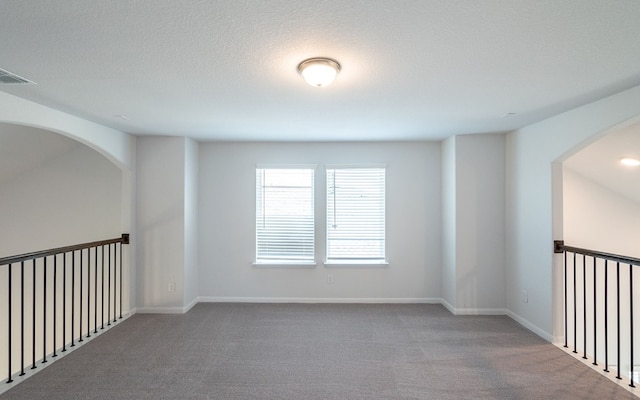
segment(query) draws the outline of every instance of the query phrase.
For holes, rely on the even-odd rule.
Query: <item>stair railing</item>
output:
[[[97,334],[123,317],[123,245],[129,244],[129,234],[123,234],[118,238],[98,241],[0,258],[0,320],[4,322],[7,346],[1,368],[7,383],[13,382],[15,377],[26,375],[25,369],[34,370],[51,359]]]
[[[582,353],[583,360],[591,359],[594,366],[601,362],[604,372],[610,372],[609,367],[615,366],[617,373],[616,378],[620,380],[628,373],[630,387],[634,387],[638,377],[634,367],[636,356],[634,324],[638,322],[635,317],[634,304],[640,300],[635,294],[634,271],[640,264],[640,259],[565,245],[563,241],[554,241],[554,253],[563,254],[564,312],[564,348],[574,347],[572,352],[576,354]]]

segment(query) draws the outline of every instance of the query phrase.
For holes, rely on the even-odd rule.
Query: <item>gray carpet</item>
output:
[[[0,399],[224,399],[295,400],[410,399],[636,399],[633,395],[525,329],[507,317],[471,316],[453,316],[440,305],[266,304],[200,304],[184,315],[135,315],[2,395]]]

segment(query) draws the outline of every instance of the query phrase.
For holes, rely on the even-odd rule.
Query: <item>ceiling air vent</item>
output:
[[[35,84],[35,82],[29,80],[24,78],[5,70],[0,69],[0,84],[18,85],[29,84]]]

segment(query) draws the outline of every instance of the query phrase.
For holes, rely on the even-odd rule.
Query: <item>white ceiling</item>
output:
[[[1,85],[0,90],[133,134],[187,135],[199,140],[439,140],[455,134],[509,131],[639,84],[640,82],[640,1],[629,0],[271,0],[106,0],[1,0],[0,5],[0,67],[34,81],[37,85],[17,86]],[[341,62],[342,71],[333,85],[319,90],[305,84],[295,70],[299,62],[313,56],[329,56]]]
[[[577,172],[604,187],[620,195],[640,204],[640,167],[626,167],[619,162],[621,158],[628,157],[640,158],[640,123],[613,132],[598,140],[582,149],[576,154],[567,159],[564,163],[565,166]]]

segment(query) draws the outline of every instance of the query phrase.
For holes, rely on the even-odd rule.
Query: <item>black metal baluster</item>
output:
[[[123,276],[122,278],[123,270],[123,265],[122,267],[123,261],[123,244],[121,241],[119,246],[120,252],[120,263],[119,267],[120,271],[120,280],[119,295],[120,299],[119,308],[119,318],[122,319],[122,306],[123,294],[122,296],[123,290]]]
[[[7,350],[8,358],[8,378],[7,383],[13,382],[12,375],[12,264],[9,264],[8,267],[8,352]]]
[[[94,286],[94,334],[98,334],[97,333],[98,324],[97,326],[98,303],[97,299],[98,293],[98,246],[96,246],[95,249],[95,263]]]
[[[91,338],[90,319],[90,314],[91,306],[90,308],[91,276],[91,249],[88,249],[87,252],[87,338]]]
[[[598,365],[597,362],[597,314],[596,297],[597,299],[596,292],[597,288],[596,281],[596,276],[597,272],[596,267],[596,257],[593,257],[593,351],[593,361],[592,365]]]
[[[577,353],[577,295],[577,291],[576,260],[576,254],[574,251],[573,256],[573,313],[573,319],[574,327],[573,331],[574,335],[574,346],[573,353]]]
[[[55,254],[53,260],[54,264],[53,281],[53,353],[52,357],[57,357],[57,331],[56,333],[57,327],[57,258],[59,258]]]
[[[116,323],[117,319],[117,300],[116,302],[117,287],[117,243],[114,243],[113,246],[114,257],[113,264],[114,265],[113,269],[114,273],[113,284],[113,315],[114,317],[113,322]]]
[[[584,350],[583,359],[587,359],[587,307],[586,305],[587,301],[586,294],[587,296],[586,289],[586,278],[587,280],[586,271],[586,255],[583,254],[583,344]]]
[[[107,288],[108,286],[107,293],[107,320],[108,324],[106,325],[110,326],[111,324],[111,318],[110,320],[111,312],[111,256],[112,250],[111,252],[112,247],[110,243],[108,246],[108,273]]]
[[[605,366],[604,371],[609,373],[608,366],[608,260],[605,259],[604,272],[604,333],[605,337],[604,339],[605,345],[604,343],[605,355]]]
[[[31,369],[37,369],[36,362],[36,259],[32,259],[32,290],[33,288],[32,297],[32,365]]]
[[[564,254],[564,317],[565,343],[563,347],[568,348],[568,298],[567,263],[567,253],[565,249]]]
[[[84,250],[80,248],[79,255],[79,312],[79,338],[78,342],[83,342],[82,333],[82,324],[83,314],[82,316],[83,306],[82,302],[83,300],[83,256]]]
[[[46,309],[47,311],[46,304],[46,296],[47,290],[46,292],[47,283],[46,277],[47,271],[47,259],[46,255],[43,259],[43,359],[42,363],[47,363],[46,354],[47,356],[46,347],[46,318],[47,314]]]
[[[75,251],[71,251],[71,259],[72,263],[71,267],[72,271],[71,278],[71,301],[72,299],[71,306],[71,343],[70,347],[75,347],[75,288]]]
[[[633,265],[629,264],[629,290],[630,318],[630,382],[629,387],[635,387],[634,380],[634,331],[633,308]]]
[[[102,285],[101,298],[101,308],[102,324],[101,328],[103,331],[104,327],[104,318],[105,314],[104,309],[105,301],[104,297],[105,289],[105,279],[104,281],[105,271],[104,265],[105,257],[105,247],[103,244],[102,249],[102,262],[101,281]]]
[[[66,266],[67,254],[63,252],[62,256],[63,262],[63,316],[62,320],[63,326],[62,332],[63,336],[62,338],[63,344],[62,352],[66,352],[66,328],[67,324],[66,313],[66,297],[67,299],[66,292]]]
[[[25,376],[24,367],[24,355],[25,357],[24,348],[24,268],[25,270],[24,264],[24,260],[21,263],[21,372],[19,376]]]
[[[616,379],[622,379],[620,374],[621,366],[620,362],[621,358],[620,349],[620,264],[621,263],[617,262],[617,270],[616,275],[617,279],[616,283],[617,293],[617,374]]]

